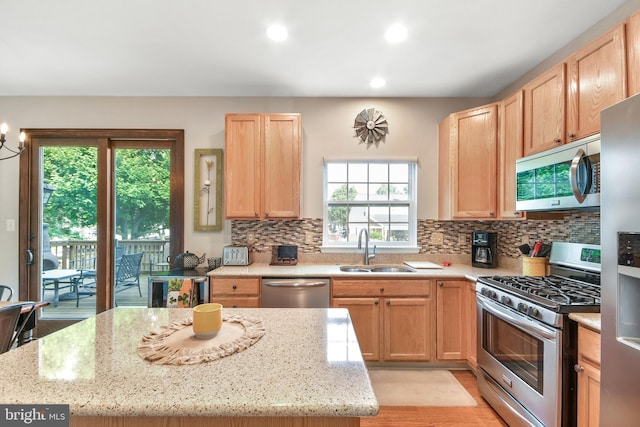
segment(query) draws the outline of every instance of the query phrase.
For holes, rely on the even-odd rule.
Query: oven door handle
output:
[[[510,310],[497,308],[494,304],[484,300],[482,296],[478,296],[477,301],[484,309],[499,318],[509,322],[534,335],[551,340],[555,340],[557,337],[556,331],[547,328],[533,321],[527,320],[529,319],[514,316],[509,312]]]

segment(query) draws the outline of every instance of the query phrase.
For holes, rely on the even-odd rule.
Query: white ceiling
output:
[[[626,0],[321,0],[235,0],[223,2],[212,0],[0,0],[0,95],[266,96],[355,97],[390,97],[492,96],[620,6]],[[392,46],[382,37],[389,26],[401,22],[408,28],[408,40]],[[278,22],[289,28],[289,38],[281,43],[273,43],[265,35],[266,26]],[[377,76],[385,78],[388,85],[379,89],[369,88],[369,80]]]

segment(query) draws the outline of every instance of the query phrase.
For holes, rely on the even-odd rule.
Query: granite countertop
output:
[[[142,359],[136,352],[142,335],[192,315],[189,309],[143,308],[121,308],[113,309],[58,331],[0,356],[3,372],[12,374],[0,384],[0,404],[69,404],[71,415],[102,416],[276,416],[356,417],[376,415],[379,409],[347,310],[343,309],[224,309],[228,312],[257,317],[263,321],[266,333],[257,343],[243,351],[212,362],[180,366],[154,365]]]
[[[507,268],[477,268],[467,264],[453,264],[447,267],[419,269],[414,273],[394,273],[390,272],[380,273],[367,272],[363,273],[340,271],[340,264],[302,263],[291,266],[270,265],[266,263],[254,263],[248,266],[226,266],[210,271],[208,275],[214,277],[240,277],[245,276],[268,277],[324,277],[347,278],[402,278],[406,279],[417,278],[452,279],[466,279],[474,281],[480,276],[501,275],[518,275],[522,272]],[[378,265],[390,265],[385,263],[371,263],[371,267]],[[395,266],[402,263],[394,263]],[[352,265],[347,263],[341,265]]]
[[[570,319],[575,321],[582,325],[587,327],[598,332],[602,331],[601,330],[601,313],[570,313],[569,316]]]

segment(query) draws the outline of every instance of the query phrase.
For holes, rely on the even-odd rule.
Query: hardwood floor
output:
[[[361,418],[361,427],[417,427],[454,426],[458,427],[467,426],[508,426],[480,396],[478,389],[475,375],[470,371],[452,370],[452,373],[478,403],[477,407],[402,407],[382,406],[377,417],[367,418]]]

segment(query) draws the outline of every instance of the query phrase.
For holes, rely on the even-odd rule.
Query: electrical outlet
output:
[[[435,232],[431,234],[431,243],[437,245],[442,245],[444,241],[444,237],[443,233],[439,232]]]
[[[6,231],[15,231],[16,227],[16,221],[13,219],[7,219],[6,222]]]
[[[458,244],[461,246],[463,246],[467,244],[467,236],[464,234],[459,234],[458,237]]]
[[[250,244],[254,242],[255,238],[255,236],[253,232],[248,232],[246,235],[246,239],[248,244]]]
[[[305,231],[305,243],[308,244],[313,244],[314,234],[311,232],[307,231],[306,233]]]

